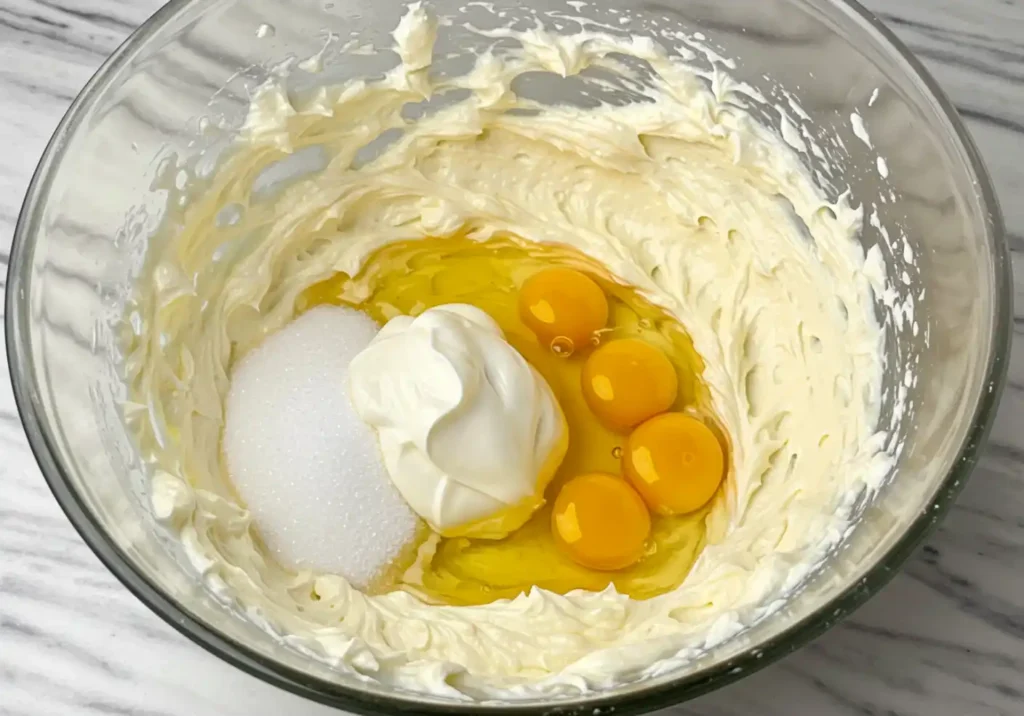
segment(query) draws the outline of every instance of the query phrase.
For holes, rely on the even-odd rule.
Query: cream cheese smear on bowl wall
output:
[[[435,38],[446,21],[414,3],[392,33],[400,63],[383,76],[289,95],[283,75],[260,86],[238,135],[192,199],[168,213],[127,313],[127,414],[152,468],[152,509],[178,538],[207,587],[293,646],[348,673],[413,691],[461,699],[522,699],[602,690],[675,668],[775,611],[841,540],[861,499],[882,482],[894,462],[889,432],[878,425],[884,346],[874,306],[886,286],[880,259],[857,242],[866,213],[844,195],[832,203],[798,156],[810,141],[786,121],[776,134],[747,110],[767,100],[728,74],[728,60],[705,73],[651,40],[587,24],[574,35],[535,29],[476,30],[494,42],[463,75],[433,73]],[[580,107],[536,102],[512,89],[536,72],[622,84],[637,100]],[[308,151],[320,152],[321,165],[270,192],[256,180],[267,168]],[[439,98],[411,116],[406,108]]]

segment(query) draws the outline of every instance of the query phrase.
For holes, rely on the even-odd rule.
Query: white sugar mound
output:
[[[354,309],[327,306],[311,310],[268,338],[235,367],[227,400],[223,446],[231,479],[251,512],[268,549],[282,565],[340,574],[361,589],[414,538],[418,520],[394,487],[382,462],[375,433],[355,413],[348,395],[348,367],[352,358],[367,346],[378,330],[373,320]]]

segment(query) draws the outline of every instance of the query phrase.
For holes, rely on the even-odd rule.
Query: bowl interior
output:
[[[697,695],[767,663],[828,627],[880,586],[950,502],[971,466],[994,411],[1003,373],[1010,312],[1007,256],[995,199],[976,152],[950,107],[914,60],[859,8],[836,0],[678,0],[666,4],[620,0],[613,9],[552,0],[525,7],[513,0],[463,6],[458,0],[436,0],[431,7],[454,21],[441,32],[437,72],[463,72],[485,43],[459,23],[483,27],[538,20],[564,33],[579,28],[576,16],[652,37],[674,51],[699,41],[736,64],[727,72],[759,89],[769,101],[751,110],[780,132],[786,123],[831,149],[827,157],[804,154],[830,199],[848,190],[865,209],[864,248],[879,247],[892,288],[877,304],[887,339],[882,425],[891,425],[898,462],[884,489],[861,506],[862,516],[829,563],[769,619],[662,676],[571,703],[581,709],[612,702],[621,708],[653,707]],[[347,677],[277,641],[201,585],[173,538],[155,525],[149,509],[146,472],[121,419],[120,313],[167,202],[181,198],[174,188],[177,171],[203,175],[245,114],[250,91],[289,58],[322,57],[322,71],[293,70],[289,80],[295,90],[381,73],[397,62],[393,52],[361,53],[365,42],[386,49],[403,6],[369,0],[220,0],[170,3],[128,41],[93,79],[62,123],[36,174],[17,228],[8,284],[7,337],[16,397],[34,451],[48,481],[69,517],[111,570],[160,615],[202,645],[262,678],[307,696],[361,711],[464,708],[454,703],[402,694]],[[543,75],[517,89],[543,100],[587,103],[580,82]],[[495,710],[551,707],[550,703],[531,702]],[[870,145],[860,136],[859,119],[870,132]]]

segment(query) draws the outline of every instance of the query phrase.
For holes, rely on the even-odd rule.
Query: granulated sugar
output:
[[[392,484],[384,466],[374,432],[356,415],[348,396],[348,364],[377,333],[377,326],[368,316],[349,308],[321,307],[308,312],[266,339],[234,368],[227,404],[223,445],[232,481],[253,515],[260,532],[272,555],[284,565],[342,574],[356,587],[364,586],[414,538],[418,520]]]

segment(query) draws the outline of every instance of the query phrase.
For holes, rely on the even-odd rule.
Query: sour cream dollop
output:
[[[417,317],[399,316],[388,322],[366,349],[354,358],[350,366],[351,399],[359,416],[377,431],[387,471],[413,510],[444,536],[467,535],[498,538],[521,526],[543,502],[543,492],[567,450],[567,425],[557,401],[543,377],[507,342],[499,325],[483,311],[470,305],[452,304],[431,308]]]

